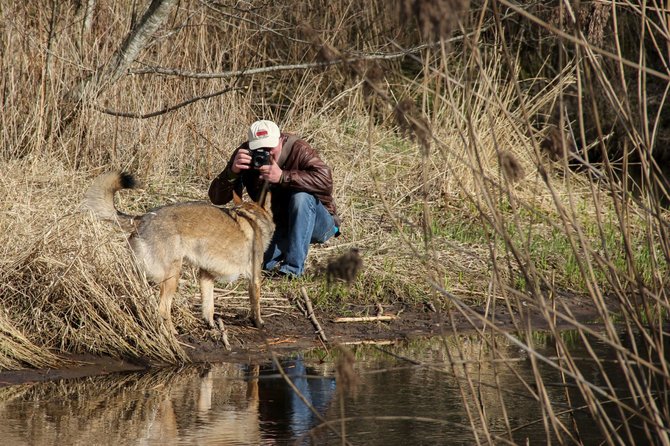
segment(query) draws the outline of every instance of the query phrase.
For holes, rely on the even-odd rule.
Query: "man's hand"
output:
[[[243,150],[238,150],[235,156],[235,158],[231,167],[232,172],[236,175],[240,173],[241,171],[250,169],[250,166],[252,159],[249,151]]]
[[[282,169],[278,165],[273,158],[270,158],[272,164],[262,166],[258,169],[260,173],[260,177],[265,180],[272,184],[279,183],[281,178],[282,173]]]

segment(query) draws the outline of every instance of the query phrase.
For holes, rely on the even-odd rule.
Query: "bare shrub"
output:
[[[509,182],[513,183],[518,181],[522,179],[525,174],[522,166],[519,161],[515,158],[513,154],[507,151],[502,151],[500,154],[500,164],[504,175]]]
[[[405,22],[413,17],[419,25],[422,35],[427,38],[445,38],[450,36],[458,26],[458,22],[463,18],[464,13],[468,11],[470,3],[469,0],[401,0],[400,15],[401,21]]]

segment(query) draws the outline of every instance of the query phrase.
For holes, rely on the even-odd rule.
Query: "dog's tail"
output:
[[[117,191],[124,189],[131,189],[136,188],[138,184],[133,175],[128,173],[115,171],[99,175],[93,182],[85,194],[82,205],[82,209],[89,210],[100,219],[117,223],[125,230],[131,232],[135,229],[138,217],[125,214],[117,210],[114,203],[114,196]]]

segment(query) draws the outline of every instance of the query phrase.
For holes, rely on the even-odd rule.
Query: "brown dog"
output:
[[[170,311],[173,297],[176,292],[183,261],[188,262],[199,269],[199,277],[202,299],[202,318],[210,327],[214,327],[214,312],[213,289],[215,279],[219,277],[231,282],[241,276],[249,278],[249,298],[255,325],[260,328],[263,323],[260,312],[260,285],[263,254],[269,243],[274,231],[274,224],[270,208],[269,192],[263,203],[244,202],[237,196],[233,208],[220,208],[205,202],[187,202],[159,207],[139,216],[131,216],[118,211],[114,204],[114,195],[117,191],[136,187],[135,179],[129,173],[109,172],[96,178],[84,196],[83,208],[90,210],[101,219],[118,223],[120,227],[130,233],[129,242],[136,259],[144,269],[149,279],[158,284],[160,289],[159,312],[166,323],[172,328]]]

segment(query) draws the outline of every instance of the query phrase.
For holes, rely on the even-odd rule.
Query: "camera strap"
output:
[[[281,153],[277,163],[281,169],[283,167],[291,152],[294,144],[299,138],[298,136],[290,134],[288,137],[284,144],[283,144]]]

